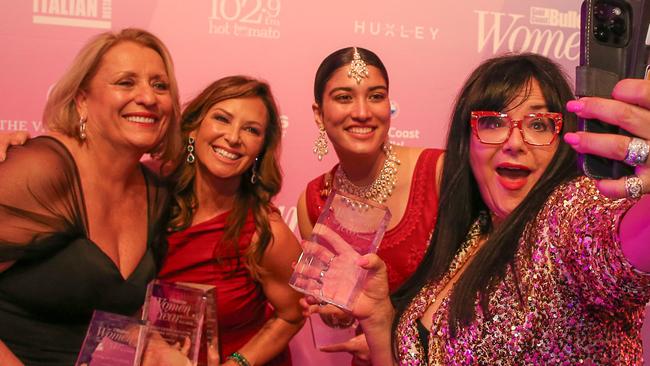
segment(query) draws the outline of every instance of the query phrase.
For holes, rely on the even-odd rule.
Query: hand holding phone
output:
[[[610,98],[612,90],[618,81],[627,78],[644,78],[648,61],[648,26],[650,22],[650,5],[644,0],[586,0],[582,3],[581,14],[581,41],[580,64],[576,70],[576,96],[593,96]],[[579,166],[585,174],[596,179],[615,179],[633,174],[633,168],[622,162],[588,154],[579,154]],[[630,135],[627,131],[595,119],[586,119],[578,118],[579,130],[589,132]]]

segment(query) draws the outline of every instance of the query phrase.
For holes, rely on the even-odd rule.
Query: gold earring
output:
[[[328,154],[328,143],[325,130],[322,125],[319,129],[319,135],[314,143],[313,153],[316,154],[319,161],[322,161],[324,155]]]

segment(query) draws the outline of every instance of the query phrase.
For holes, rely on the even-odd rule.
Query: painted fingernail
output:
[[[564,136],[564,141],[569,144],[573,146],[578,145],[580,142],[580,136],[574,133],[566,133]]]
[[[571,112],[580,112],[584,107],[584,102],[583,102],[579,100],[572,100],[568,102],[566,106],[568,111]]]

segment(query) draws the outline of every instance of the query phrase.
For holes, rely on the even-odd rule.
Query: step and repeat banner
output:
[[[321,60],[334,50],[349,46],[360,46],[373,50],[382,58],[389,72],[392,109],[392,126],[389,131],[390,139],[397,144],[443,147],[453,98],[470,71],[485,58],[511,51],[532,51],[551,57],[563,65],[572,79],[579,59],[580,0],[469,0],[449,2],[434,1],[250,0],[0,0],[0,88],[0,132],[26,130],[36,135],[44,132],[41,113],[50,88],[67,67],[82,44],[92,36],[105,30],[138,27],[151,31],[164,41],[173,55],[183,101],[188,101],[212,81],[231,74],[245,74],[264,79],[271,84],[282,113],[284,187],[276,202],[290,228],[295,229],[297,224],[295,204],[306,183],[336,163],[332,152],[319,163],[312,151],[317,132],[311,109],[313,77]],[[326,355],[313,349],[309,327],[305,327],[291,345],[296,364],[339,365],[350,358],[346,355]]]

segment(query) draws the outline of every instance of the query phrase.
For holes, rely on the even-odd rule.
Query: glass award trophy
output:
[[[100,311],[95,311],[93,315],[85,338],[75,366],[139,366],[141,360],[145,342],[146,328],[142,321],[131,317]]]
[[[148,336],[161,336],[168,344],[185,349],[189,349],[187,356],[192,365],[218,365],[218,351],[216,307],[214,286],[189,283],[173,283],[154,280],[149,284],[141,318],[146,322],[148,330]]]
[[[308,241],[304,243],[303,250],[289,283],[294,289],[347,310],[351,309],[359,293],[367,272],[357,264],[358,258],[363,255],[376,252],[384,234],[391,216],[387,207],[368,200],[339,191],[332,191],[316,224]]]

